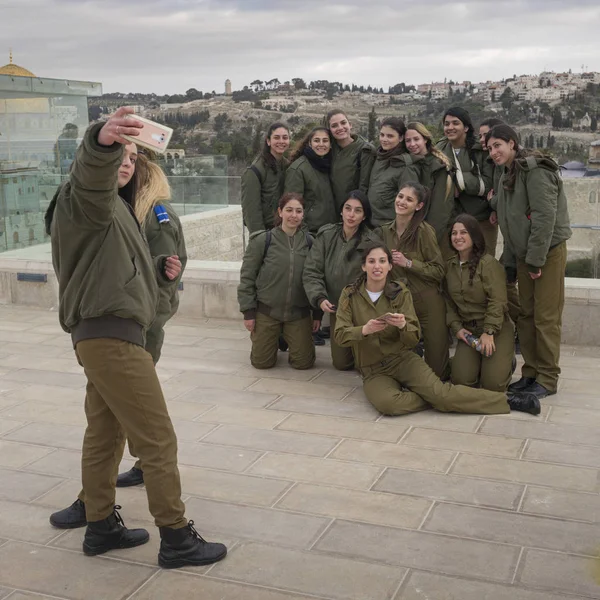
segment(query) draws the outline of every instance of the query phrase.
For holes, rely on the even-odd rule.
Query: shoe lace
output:
[[[205,544],[207,543],[205,539],[201,536],[195,528],[194,525],[194,521],[189,519],[188,523],[188,527],[192,535],[200,541]]]
[[[125,525],[123,519],[118,511],[122,509],[122,506],[118,505],[115,505],[114,508],[113,513],[118,524],[119,524],[124,527],[125,527]]]

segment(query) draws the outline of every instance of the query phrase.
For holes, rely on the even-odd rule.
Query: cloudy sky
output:
[[[203,91],[223,91],[224,79],[231,78],[235,90],[254,80],[326,79],[386,88],[398,82],[419,83],[445,79],[482,81],[547,70],[581,70],[581,65],[600,72],[600,2],[596,0],[467,0],[460,2],[441,0],[15,0],[0,0],[0,53],[0,65],[8,61],[9,46],[13,47],[14,61],[41,76],[103,82],[104,92],[123,91],[182,93],[192,86]]]

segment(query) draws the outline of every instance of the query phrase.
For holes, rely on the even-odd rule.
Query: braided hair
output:
[[[452,241],[452,232],[455,224],[462,224],[465,228],[471,238],[473,244],[468,262],[469,274],[469,285],[473,286],[473,280],[478,266],[481,259],[484,255],[486,250],[484,237],[478,221],[471,215],[464,213],[459,215],[453,220],[449,229],[449,246],[453,248]]]

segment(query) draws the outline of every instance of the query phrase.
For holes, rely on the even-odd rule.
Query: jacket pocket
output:
[[[124,285],[125,287],[129,286],[132,282],[134,282],[138,275],[139,275],[138,268],[137,268],[135,256],[131,256],[132,269],[132,273],[126,280]]]

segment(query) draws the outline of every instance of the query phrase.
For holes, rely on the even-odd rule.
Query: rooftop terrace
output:
[[[425,412],[401,418],[380,417],[366,401],[357,374],[335,372],[330,365],[329,347],[319,348],[316,368],[301,373],[288,368],[284,353],[276,370],[256,371],[248,364],[250,342],[239,321],[175,318],[167,328],[166,345],[158,369],[179,438],[179,460],[188,515],[206,538],[228,542],[230,554],[223,562],[209,567],[167,572],[155,566],[159,537],[151,521],[143,488],[118,490],[117,500],[127,525],[148,527],[152,538],[147,545],[90,559],[81,553],[83,530],[61,531],[50,527],[48,515],[74,501],[80,487],[80,452],[85,423],[83,404],[85,379],[54,312],[12,306],[0,308],[0,598],[14,600],[68,599],[121,600],[163,600],[168,598],[214,600],[550,600],[600,597],[600,511],[598,473],[600,466],[600,348],[564,346],[559,394],[543,400],[543,414],[537,418],[521,413],[489,417]],[[121,468],[133,465],[128,457]]]

